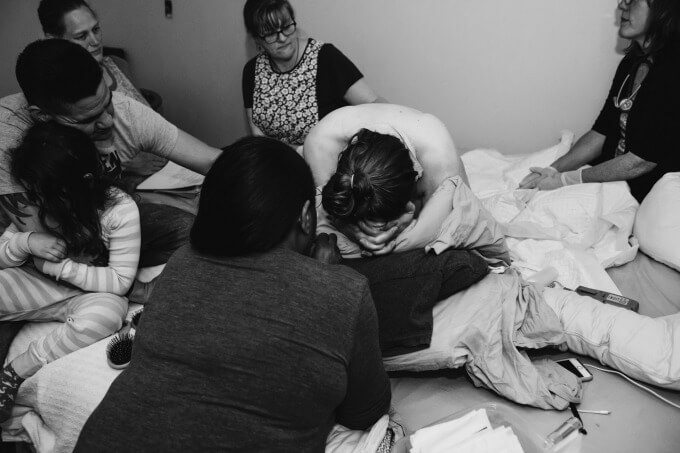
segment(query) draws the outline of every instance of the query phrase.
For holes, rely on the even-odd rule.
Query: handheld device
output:
[[[573,358],[566,359],[555,361],[560,365],[578,377],[580,381],[585,382],[591,381],[593,378],[593,376],[582,363],[577,358]]]
[[[580,286],[575,290],[579,295],[588,296],[607,304],[630,310],[636,312],[639,310],[639,302],[629,298],[604,291],[581,286]]]

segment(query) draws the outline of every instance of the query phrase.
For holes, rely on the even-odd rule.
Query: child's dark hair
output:
[[[97,148],[88,136],[79,130],[52,122],[38,122],[26,132],[20,145],[11,151],[11,174],[27,191],[28,199],[38,207],[40,220],[44,228],[52,234],[63,239],[67,244],[68,254],[74,256],[85,255],[101,259],[108,259],[107,250],[101,238],[100,213],[110,205],[114,196],[111,191],[112,181],[104,175]]]
[[[393,136],[362,129],[350,140],[350,144],[340,155],[336,172],[322,190],[322,204],[327,213],[334,218],[351,222],[364,219],[389,221],[398,218],[403,212],[413,193],[417,176],[409,151],[399,139]]]

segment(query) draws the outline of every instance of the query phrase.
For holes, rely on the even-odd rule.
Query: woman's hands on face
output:
[[[396,246],[396,237],[413,221],[415,212],[415,205],[410,201],[406,206],[405,212],[398,218],[388,222],[382,222],[366,220],[361,220],[354,224],[347,224],[340,230],[346,235],[359,244],[363,249],[362,256],[376,256],[388,254],[393,251]]]
[[[337,243],[337,236],[333,234],[320,233],[316,238],[312,246],[310,256],[319,261],[328,264],[340,264],[342,258]]]

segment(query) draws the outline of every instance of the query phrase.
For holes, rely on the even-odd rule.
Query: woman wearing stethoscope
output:
[[[641,201],[659,178],[668,172],[680,170],[680,0],[620,0],[618,6],[621,12],[619,36],[631,41],[626,55],[619,65],[606,101],[592,129],[580,138],[569,152],[546,168],[535,168],[520,184],[520,188],[538,188],[546,191],[572,184],[626,180],[637,200]],[[593,167],[580,169],[587,163]]]

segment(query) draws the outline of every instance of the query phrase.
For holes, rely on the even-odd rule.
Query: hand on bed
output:
[[[312,249],[310,255],[313,258],[321,262],[328,264],[339,264],[341,261],[341,254],[337,244],[337,236],[333,234],[320,233],[316,238],[312,245]]]
[[[560,173],[554,167],[531,167],[530,169],[531,173],[522,180],[519,185],[519,189],[528,189],[537,188],[540,190],[553,190],[563,186],[562,182],[560,178]]]
[[[538,187],[539,181],[545,178],[559,173],[555,168],[551,167],[531,167],[530,172],[519,184],[519,189],[530,189]]]

